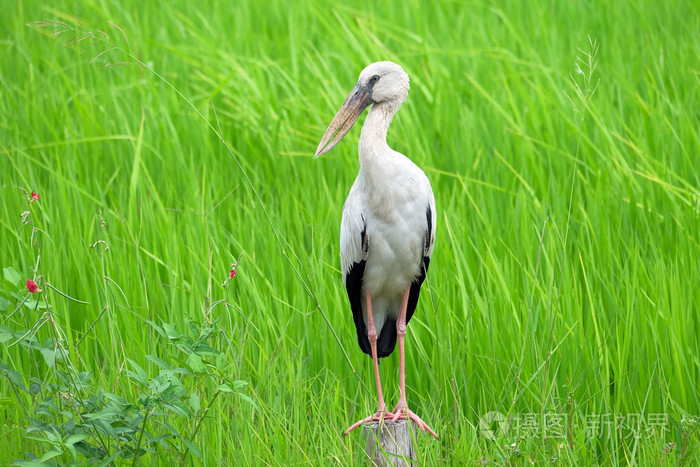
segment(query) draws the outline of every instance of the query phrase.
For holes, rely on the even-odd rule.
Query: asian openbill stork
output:
[[[423,431],[427,430],[437,438],[435,432],[408,408],[406,395],[404,341],[407,325],[415,311],[421,287],[426,275],[434,245],[436,216],[434,196],[428,179],[423,171],[405,156],[391,149],[386,142],[387,132],[393,117],[407,97],[410,78],[398,64],[384,61],[371,64],[362,71],[357,84],[333,119],[321,140],[316,152],[317,157],[331,150],[347,133],[366,108],[371,106],[359,139],[359,172],[343,208],[340,236],[341,261],[343,277],[352,311],[360,348],[372,357],[378,396],[378,409],[376,413],[353,424],[345,433],[372,420],[382,421],[386,418],[396,421],[401,418],[413,420]],[[377,359],[390,356],[399,338],[400,398],[392,412],[388,411],[383,398]]]

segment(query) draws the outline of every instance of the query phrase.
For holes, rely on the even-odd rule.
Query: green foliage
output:
[[[365,65],[384,58],[401,63],[411,77],[410,97],[392,124],[388,143],[424,168],[432,182],[439,212],[437,246],[418,309],[408,328],[407,363],[409,405],[439,433],[440,441],[417,437],[420,464],[695,464],[698,460],[700,397],[700,317],[700,190],[700,90],[697,70],[700,18],[697,2],[387,2],[359,6],[321,2],[104,2],[14,2],[0,18],[0,334],[0,463],[67,464],[352,464],[360,462],[364,445],[359,434],[342,437],[344,428],[376,408],[370,361],[359,352],[338,268],[337,237],[342,204],[357,170],[356,127],[331,154],[311,160],[321,134]],[[380,366],[387,400],[397,399],[396,358],[387,358]],[[489,411],[502,414],[506,424],[483,419]]]
[[[38,318],[28,331],[0,325],[0,344],[23,347],[25,357],[31,360],[38,353],[44,360],[33,369],[45,368],[46,372],[23,375],[16,369],[0,360],[0,373],[22,407],[26,418],[25,439],[35,441],[41,453],[27,452],[27,460],[15,460],[15,465],[105,465],[130,459],[135,463],[145,455],[151,464],[157,455],[182,462],[190,455],[201,461],[203,453],[197,443],[197,433],[219,395],[235,394],[255,408],[255,402],[241,391],[247,383],[228,377],[231,363],[223,352],[212,346],[218,342],[217,320],[198,323],[187,321],[187,331],[183,333],[174,324],[145,321],[162,345],[157,347],[160,355],[144,355],[145,359],[153,363],[159,372],[154,376],[131,358],[124,358],[132,369],[122,369],[128,384],[134,390],[132,400],[92,385],[92,371],[78,371],[70,355],[78,352],[81,339],[74,346],[60,326],[54,307],[49,303],[49,294],[40,288],[33,289],[27,280],[25,297],[21,296],[21,274],[12,266],[4,267],[4,279],[9,288],[0,290],[8,304],[3,311],[15,310],[7,314],[6,322],[18,313],[12,323],[19,323],[33,313]],[[72,298],[38,276],[39,282],[62,298],[81,304],[90,304]],[[32,242],[32,248],[37,254],[35,274],[39,272],[42,245],[38,240]],[[32,212],[22,217],[24,225],[31,226],[32,238],[37,230]],[[184,419],[177,428],[173,423],[173,419]],[[100,262],[104,271],[105,263],[103,255]],[[41,342],[39,335],[50,336]]]
[[[146,359],[155,364],[159,371],[154,377],[133,360],[127,358],[132,370],[123,370],[130,384],[137,389],[137,398],[130,400],[91,385],[92,372],[76,372],[65,352],[57,351],[63,348],[64,342],[49,340],[40,346],[35,336],[3,326],[0,330],[1,342],[10,341],[41,353],[47,368],[55,369],[46,380],[34,376],[24,377],[16,370],[0,361],[0,375],[8,380],[19,401],[33,400],[31,407],[24,407],[27,412],[26,438],[37,442],[42,454],[27,453],[29,461],[16,461],[16,465],[65,465],[69,463],[96,465],[107,465],[113,462],[145,456],[166,455],[184,460],[188,453],[201,460],[201,449],[195,441],[197,431],[220,394],[236,394],[255,408],[255,403],[241,391],[247,384],[243,381],[231,381],[226,375],[229,363],[224,354],[209,345],[215,338],[216,323],[197,324],[189,322],[189,334],[180,334],[174,325],[148,323],[170,347],[169,363],[157,356],[145,355]],[[183,428],[177,429],[172,422],[173,418],[186,420]],[[59,363],[65,370],[56,368]]]

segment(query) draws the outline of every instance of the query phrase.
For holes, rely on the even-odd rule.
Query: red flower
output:
[[[31,194],[31,202],[35,201],[39,201],[40,198],[38,194],[37,193],[32,191]]]
[[[32,280],[27,280],[26,285],[26,286],[30,293],[37,293],[39,290],[37,284]]]
[[[230,278],[234,278],[236,276],[236,272],[235,269],[231,269],[229,275]]]

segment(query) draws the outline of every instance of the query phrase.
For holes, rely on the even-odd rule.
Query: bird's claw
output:
[[[373,421],[378,421],[380,424],[387,420],[395,424],[399,419],[411,420],[424,432],[428,432],[433,435],[436,439],[439,439],[438,435],[419,417],[413,412],[399,403],[393,411],[379,411],[372,415],[359,420],[351,426],[345,431],[345,435],[347,435],[354,429],[360,426]]]
[[[358,421],[347,429],[344,434],[347,435],[354,429],[360,426],[373,421],[377,421],[381,423],[390,416],[394,414],[385,410],[381,410],[383,411],[378,411],[374,414]]]
[[[427,431],[435,437],[435,439],[439,439],[438,435],[419,417],[415,413],[410,410],[406,406],[399,403],[393,411],[386,416],[392,416],[391,421],[394,422],[402,418],[406,420],[410,420],[414,422],[423,432]]]

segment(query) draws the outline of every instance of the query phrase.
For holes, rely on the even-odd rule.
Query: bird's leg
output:
[[[378,398],[378,409],[375,414],[358,421],[345,431],[346,435],[355,428],[366,423],[376,420],[382,423],[386,413],[387,413],[380,382],[379,366],[377,352],[377,345],[378,335],[374,324],[371,301],[371,298],[368,293],[366,296],[366,306],[368,325],[368,337],[370,344],[373,362]]]
[[[423,421],[414,413],[408,409],[405,386],[405,352],[404,341],[406,333],[406,313],[410,290],[410,285],[404,293],[398,320],[396,324],[399,348],[399,369],[400,373],[399,377],[400,393],[399,401],[391,414],[393,413],[392,422],[396,422],[400,418],[414,421],[422,431],[428,431],[437,439],[437,434]]]
[[[368,321],[368,338],[370,342],[376,384],[378,396],[378,409],[377,414],[381,414],[383,416],[386,409],[382,391],[379,370],[377,346],[378,335],[374,323],[370,296],[369,293],[366,297]]]

